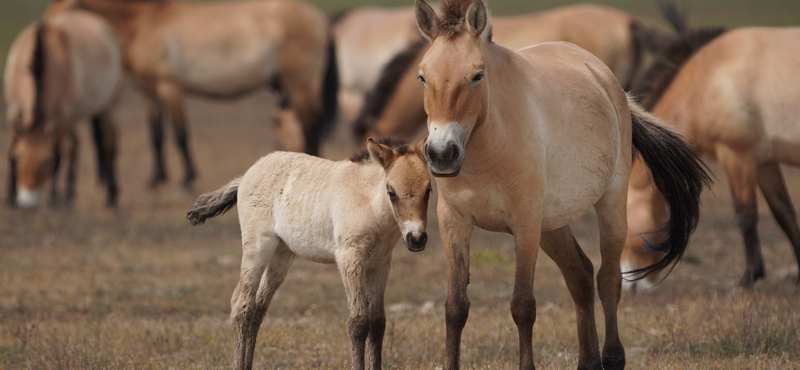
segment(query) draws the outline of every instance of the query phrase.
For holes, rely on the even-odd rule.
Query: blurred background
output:
[[[230,102],[188,98],[186,104],[193,149],[200,176],[191,193],[180,189],[181,165],[167,125],[166,151],[169,182],[154,192],[146,189],[153,165],[144,102],[128,83],[114,116],[120,129],[119,180],[121,193],[118,210],[104,207],[104,190],[97,184],[94,156],[87,123],[78,127],[81,145],[76,202],[71,208],[23,210],[0,206],[0,369],[112,369],[227,368],[233,349],[233,332],[229,320],[231,295],[236,284],[241,254],[239,227],[235,211],[194,228],[183,217],[198,195],[216,189],[274,149],[272,122],[276,98],[264,91]],[[703,196],[701,222],[682,263],[653,292],[623,293],[619,321],[630,369],[800,369],[800,291],[794,282],[797,272],[790,245],[772,218],[763,199],[759,199],[760,235],[768,276],[750,291],[736,287],[744,264],[743,248],[724,175],[716,164],[711,166],[719,181]],[[298,260],[273,301],[259,335],[254,368],[349,369],[349,342],[346,329],[347,306],[337,268]],[[411,254],[402,245],[395,250],[393,269],[387,291],[387,328],[384,344],[384,369],[429,369],[441,367],[444,349],[444,303],[447,271],[432,199],[430,207],[429,243],[426,252]],[[509,312],[514,260],[512,237],[477,231],[472,240],[471,311],[463,339],[462,365],[470,369],[514,369],[517,362],[517,333]],[[574,369],[577,365],[577,341],[573,304],[557,267],[541,253],[536,273],[537,321],[534,327],[536,362],[539,369]],[[787,26],[800,24],[800,0],[706,0],[678,2],[679,8],[687,10],[691,26]],[[11,43],[23,27],[37,19],[49,3],[43,0],[3,0],[0,4],[0,67]],[[488,5],[498,16],[525,13],[573,3],[553,0],[528,1],[492,0]],[[600,263],[595,217],[590,212],[571,226],[597,269]],[[594,2],[618,8],[666,28],[657,6],[649,0],[607,0]],[[339,160],[356,151],[349,126],[340,123],[335,136],[323,144],[323,157]],[[329,14],[360,5],[409,6],[412,1],[331,0],[310,2]],[[800,170],[784,169],[792,199],[800,200]],[[0,155],[8,152],[10,126],[0,114]],[[0,174],[5,182],[9,164],[2,156]],[[603,341],[603,321],[598,319],[598,331]]]

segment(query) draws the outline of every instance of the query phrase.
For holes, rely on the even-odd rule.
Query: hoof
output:
[[[166,174],[162,173],[161,174],[157,174],[152,177],[148,184],[148,188],[151,190],[155,189],[161,185],[167,182],[167,178]]]
[[[604,351],[602,361],[603,369],[608,370],[623,370],[625,367],[625,355],[623,347],[616,347],[614,348],[609,348]]]
[[[194,183],[197,177],[195,173],[190,173],[186,175],[185,176],[182,183],[182,187],[187,191],[192,191]]]
[[[753,287],[754,283],[764,278],[765,276],[763,269],[760,269],[753,272],[749,271],[746,271],[742,278],[741,278],[739,282],[739,286],[749,289]]]

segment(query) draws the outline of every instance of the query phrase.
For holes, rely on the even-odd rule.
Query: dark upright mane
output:
[[[44,104],[43,100],[45,66],[45,39],[46,27],[42,20],[36,25],[35,36],[35,42],[30,66],[30,70],[34,81],[35,93],[33,112],[33,118],[30,129],[33,129],[44,122]]]
[[[674,41],[664,47],[651,65],[634,85],[631,91],[645,109],[651,111],[685,63],[701,48],[725,32],[725,28],[715,27],[691,30],[679,35]]]
[[[354,125],[354,133],[357,141],[362,140],[367,130],[371,127],[376,119],[381,115],[389,100],[395,92],[405,72],[410,68],[412,63],[419,55],[428,43],[424,40],[420,40],[399,53],[388,62],[382,70],[381,76],[373,90],[368,94],[361,112]]]
[[[387,146],[398,152],[399,155],[405,155],[413,151],[415,149],[406,141],[398,138],[390,137],[379,139],[377,143]],[[366,163],[370,161],[370,155],[367,149],[364,149],[352,155],[349,160],[356,163]]]
[[[441,18],[440,16],[438,27],[440,34],[444,34],[449,37],[453,37],[461,32],[464,28],[464,20],[468,9],[473,2],[473,0],[444,0],[440,6]]]

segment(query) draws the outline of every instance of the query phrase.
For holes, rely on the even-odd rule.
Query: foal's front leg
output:
[[[351,342],[352,365],[351,370],[364,370],[365,348],[365,342],[369,333],[369,321],[366,288],[366,274],[364,263],[366,256],[363,249],[358,246],[351,246],[337,256],[337,265],[340,271],[343,281],[348,301],[349,315],[347,326]]]
[[[382,358],[382,343],[384,335],[386,322],[384,304],[384,296],[391,264],[391,251],[388,251],[386,261],[370,271],[367,277],[367,292],[369,324],[369,331],[368,340],[366,348],[366,365],[368,369],[377,370],[381,370]]]
[[[460,348],[461,335],[468,317],[470,304],[467,294],[467,288],[469,281],[470,248],[469,239],[473,230],[472,224],[469,220],[454,212],[450,208],[442,198],[441,193],[437,209],[438,216],[442,230],[442,241],[449,268],[449,274],[447,296],[445,304],[446,322],[446,356],[444,370],[454,370],[459,369]]]

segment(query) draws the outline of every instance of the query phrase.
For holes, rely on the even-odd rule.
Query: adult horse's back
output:
[[[492,43],[488,11],[483,0],[450,0],[443,2],[440,19],[423,0],[416,0],[416,15],[419,28],[432,42],[419,67],[419,76],[424,86],[424,105],[429,118],[425,155],[439,187],[438,217],[449,266],[449,280],[446,304],[446,369],[458,369],[461,332],[468,317],[469,239],[474,227],[514,234],[516,253],[515,282],[511,300],[511,313],[519,331],[521,369],[533,369],[532,328],[536,316],[533,289],[534,270],[540,246],[559,266],[575,303],[578,325],[580,369],[624,369],[625,357],[617,326],[617,312],[622,280],[619,263],[627,228],[626,211],[627,184],[634,150],[638,150],[652,170],[657,186],[674,212],[667,227],[669,238],[661,244],[667,255],[645,271],[658,271],[679,261],[697,221],[700,192],[708,179],[701,162],[679,135],[667,129],[628,97],[608,67],[590,53],[568,43],[547,43],[514,52]],[[593,207],[599,220],[602,263],[597,278],[607,331],[601,358],[595,324],[593,266],[573,237],[568,223]]]
[[[195,180],[196,171],[188,145],[188,136],[183,105],[184,93],[213,98],[234,98],[266,87],[279,93],[281,109],[294,111],[302,128],[285,128],[280,131],[298,133],[302,138],[287,138],[284,142],[298,142],[300,147],[284,148],[318,155],[320,136],[334,121],[338,83],[334,44],[330,35],[327,17],[311,5],[295,0],[243,1],[204,4],[181,1],[117,0],[55,0],[48,11],[52,13],[64,8],[74,7],[94,12],[108,19],[119,34],[123,45],[126,67],[151,104],[150,121],[155,156],[155,171],[151,185],[167,181],[163,158],[163,120],[168,117],[173,125],[186,170],[183,182],[188,186]],[[294,120],[284,120],[281,125],[297,124]]]

